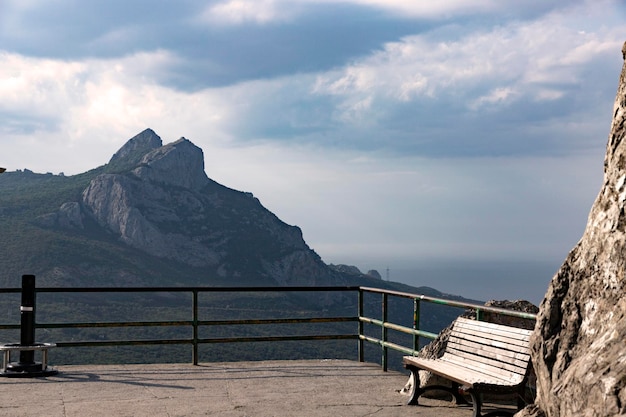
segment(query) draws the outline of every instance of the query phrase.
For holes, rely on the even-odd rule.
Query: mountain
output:
[[[78,175],[71,176],[35,173],[29,170],[6,172],[0,176],[0,235],[4,237],[0,254],[0,286],[18,288],[21,274],[36,274],[38,286],[89,286],[254,285],[258,286],[289,285],[382,285],[406,290],[412,288],[383,281],[375,270],[363,275],[357,268],[343,265],[328,265],[304,242],[301,229],[285,223],[264,207],[252,193],[231,189],[208,178],[204,170],[203,151],[185,137],[164,146],[161,139],[152,129],[147,129],[132,138],[113,155],[107,164]],[[421,292],[436,296],[442,294],[430,288],[420,288]]]
[[[167,282],[171,284],[288,285],[342,285],[347,283],[344,274],[328,267],[305,242],[299,227],[287,225],[265,208],[252,193],[237,191],[217,183],[205,176],[203,151],[184,137],[165,146],[156,132],[147,129],[131,139],[113,155],[108,164],[73,177],[35,174],[28,170],[6,173],[0,178],[0,210],[2,235],[9,238],[0,257],[0,268],[4,275],[0,284],[8,285],[24,272],[38,275],[38,285],[141,285]]]
[[[354,266],[328,265],[305,243],[300,228],[285,223],[264,207],[252,193],[234,190],[212,180],[205,175],[203,151],[185,138],[165,145],[156,133],[147,129],[129,140],[106,164],[81,174],[71,176],[35,173],[27,169],[0,174],[0,287],[19,287],[22,274],[36,274],[38,287],[211,286],[333,286],[360,285],[462,300],[427,287],[415,287],[383,280],[377,271],[362,273]],[[186,295],[160,294],[132,296],[131,307],[123,294],[46,295],[42,293],[38,315],[41,323],[77,320],[86,322],[128,320],[129,315],[148,320],[166,313],[179,320],[189,302]],[[222,293],[204,297],[203,309],[209,309],[211,319],[265,317],[270,314],[281,316],[356,315],[357,297],[343,292],[312,296],[308,293],[282,293],[278,295]],[[449,324],[459,313],[458,309],[428,304],[422,307],[421,329],[436,333]],[[56,342],[71,340],[117,340],[136,336],[83,329],[52,329],[45,335]],[[313,349],[299,348],[284,355],[291,358],[312,354],[328,357],[354,357],[354,344],[338,348],[333,343],[322,349],[317,343]],[[397,299],[389,307],[389,320],[408,326],[412,324],[413,299]],[[229,347],[220,348],[219,357],[226,361],[275,357],[278,353]],[[19,321],[18,303],[12,297],[1,297],[0,302],[0,322],[10,323]],[[102,350],[71,352],[74,363],[101,363],[108,360]],[[130,350],[122,356],[115,354],[111,360],[131,362],[146,360],[146,350]],[[186,352],[174,354],[155,347],[154,361],[188,360]],[[144,331],[147,338],[182,337],[174,331],[149,328]],[[366,313],[376,317],[380,312],[375,295],[365,301]],[[340,322],[330,330],[341,333],[354,331]]]

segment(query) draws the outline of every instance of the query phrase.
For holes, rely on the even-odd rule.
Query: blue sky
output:
[[[0,0],[0,167],[73,175],[105,163],[126,140],[150,126],[168,143],[184,136],[204,150],[207,176],[230,187],[251,192],[284,221],[302,227],[306,242],[329,263],[351,263],[363,269],[399,269],[441,260],[547,261],[558,265],[581,236],[589,210],[601,184],[603,157],[622,60],[621,47],[626,38],[626,8],[623,1],[597,0],[546,1],[446,0],[434,2],[397,0],[282,0],[158,1]]]

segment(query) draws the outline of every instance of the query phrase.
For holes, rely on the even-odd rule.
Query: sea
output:
[[[457,295],[477,301],[485,302],[491,300],[526,300],[538,306],[544,297],[550,281],[562,264],[563,260],[547,261],[508,261],[498,260],[494,261],[456,260],[446,261],[439,260],[424,262],[416,265],[395,268],[391,265],[384,271],[379,271],[383,279],[403,283],[417,287],[424,286],[430,287],[449,295]]]

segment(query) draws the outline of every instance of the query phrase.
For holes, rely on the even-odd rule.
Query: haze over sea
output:
[[[498,300],[527,300],[538,306],[543,298],[548,287],[549,282],[560,266],[563,261],[489,261],[451,260],[449,261],[428,261],[416,267],[408,268],[389,268],[389,279],[418,287],[423,286],[431,287],[448,294],[458,295],[479,301]],[[385,271],[379,271],[385,280]]]

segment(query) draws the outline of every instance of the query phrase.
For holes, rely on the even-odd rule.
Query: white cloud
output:
[[[313,5],[331,6],[341,4],[350,4],[358,6],[365,6],[384,11],[405,18],[434,19],[446,19],[468,15],[522,12],[534,9],[547,9],[561,3],[556,0],[547,1],[542,0],[511,2],[504,2],[493,0],[474,0],[470,2],[465,0],[414,1],[398,0],[225,0],[213,5],[208,6],[202,16],[202,20],[216,24],[226,24],[237,25],[248,23],[265,24],[279,22],[290,21],[306,12],[306,7]]]
[[[293,3],[274,0],[227,0],[207,7],[201,16],[201,20],[212,24],[225,25],[239,25],[247,23],[265,24],[289,20],[297,14]]]
[[[170,139],[181,135],[211,138],[222,143],[230,141],[268,141],[281,131],[292,137],[298,136],[297,130],[327,131],[331,135],[363,135],[359,140],[366,141],[384,119],[393,116],[394,105],[424,100],[433,108],[453,103],[478,113],[484,108],[500,108],[519,100],[548,101],[563,98],[567,91],[563,86],[584,82],[585,65],[602,61],[608,55],[617,56],[621,46],[624,25],[583,32],[565,15],[553,14],[531,23],[514,23],[489,30],[465,34],[456,39],[440,39],[433,33],[407,37],[344,67],[318,74],[296,74],[270,80],[250,81],[227,87],[188,92],[176,90],[159,84],[159,80],[166,78],[183,62],[175,53],[162,50],[137,53],[119,58],[70,61],[31,58],[4,52],[0,54],[0,113],[12,114],[11,123],[6,123],[0,128],[7,137],[19,138],[34,130],[42,137],[57,134],[73,140],[71,147],[83,141],[97,141],[117,147],[129,134],[150,126]],[[258,7],[276,7],[277,2],[260,2]],[[93,167],[93,156],[80,169]],[[329,143],[340,143],[346,138],[338,137]],[[47,165],[47,170],[69,170]]]
[[[461,14],[472,13],[483,13],[499,9],[502,7],[500,2],[493,0],[474,0],[470,2],[463,0],[416,1],[396,0],[347,0],[347,2],[375,7],[393,12],[405,16],[425,18],[438,18]]]
[[[524,23],[517,22],[485,31],[467,33],[456,39],[441,40],[431,33],[407,37],[399,41],[386,44],[384,49],[334,72],[320,74],[313,90],[315,94],[334,96],[341,102],[337,107],[338,119],[351,120],[350,114],[359,113],[361,119],[374,118],[388,107],[390,102],[404,102],[423,99],[452,100],[456,103],[464,103],[468,109],[474,110],[484,104],[497,102],[503,104],[526,98],[532,101],[554,100],[563,97],[569,87],[588,81],[584,77],[587,66],[613,57],[617,61],[626,24],[617,27],[601,28],[595,33],[580,33],[569,14],[555,14],[546,15],[541,20]]]
[[[487,94],[477,98],[470,103],[469,106],[472,110],[476,110],[483,106],[498,105],[504,104],[508,101],[514,100],[514,97],[519,94],[516,90],[510,87],[503,88],[497,88],[490,90]],[[553,98],[558,98],[559,96],[554,95]]]
[[[50,117],[58,114],[59,109],[67,106],[72,100],[70,86],[79,82],[81,75],[84,71],[85,65],[81,63],[67,63],[56,60],[28,58],[15,54],[11,54],[0,51],[0,95],[2,99],[0,103],[0,111],[23,112],[40,117]]]
[[[165,71],[176,58],[161,50],[151,53],[141,53],[117,59],[105,60],[88,60],[77,62],[30,58],[15,54],[0,53],[0,96],[4,97],[0,105],[0,117],[9,114],[13,123],[0,125],[2,154],[7,165],[13,169],[29,168],[35,165],[46,171],[74,174],[105,163],[115,150],[131,135],[151,126],[175,138],[188,132],[211,131],[214,140],[225,140],[217,126],[228,111],[218,100],[219,96],[208,92],[184,93],[158,85],[155,80],[161,71]],[[65,154],[63,158],[48,158],[48,154]],[[37,150],[30,154],[20,151],[26,147]],[[66,154],[69,149],[74,149],[70,157]],[[29,161],[28,167],[21,161]]]
[[[592,60],[596,56],[608,53],[615,53],[616,49],[619,45],[619,41],[614,37],[607,39],[599,39],[596,33],[588,37],[585,43],[574,46],[574,48],[565,54],[559,61],[563,65],[576,65],[583,64]],[[585,32],[579,35],[586,36]]]
[[[540,11],[563,5],[559,0],[516,0],[504,2],[495,0],[450,0],[428,1],[386,0],[282,0],[287,3],[296,2],[319,4],[352,4],[362,6],[367,6],[403,17],[426,19],[446,19],[470,15],[506,13],[507,15],[528,13],[530,11]],[[585,0],[576,0],[580,2]]]

